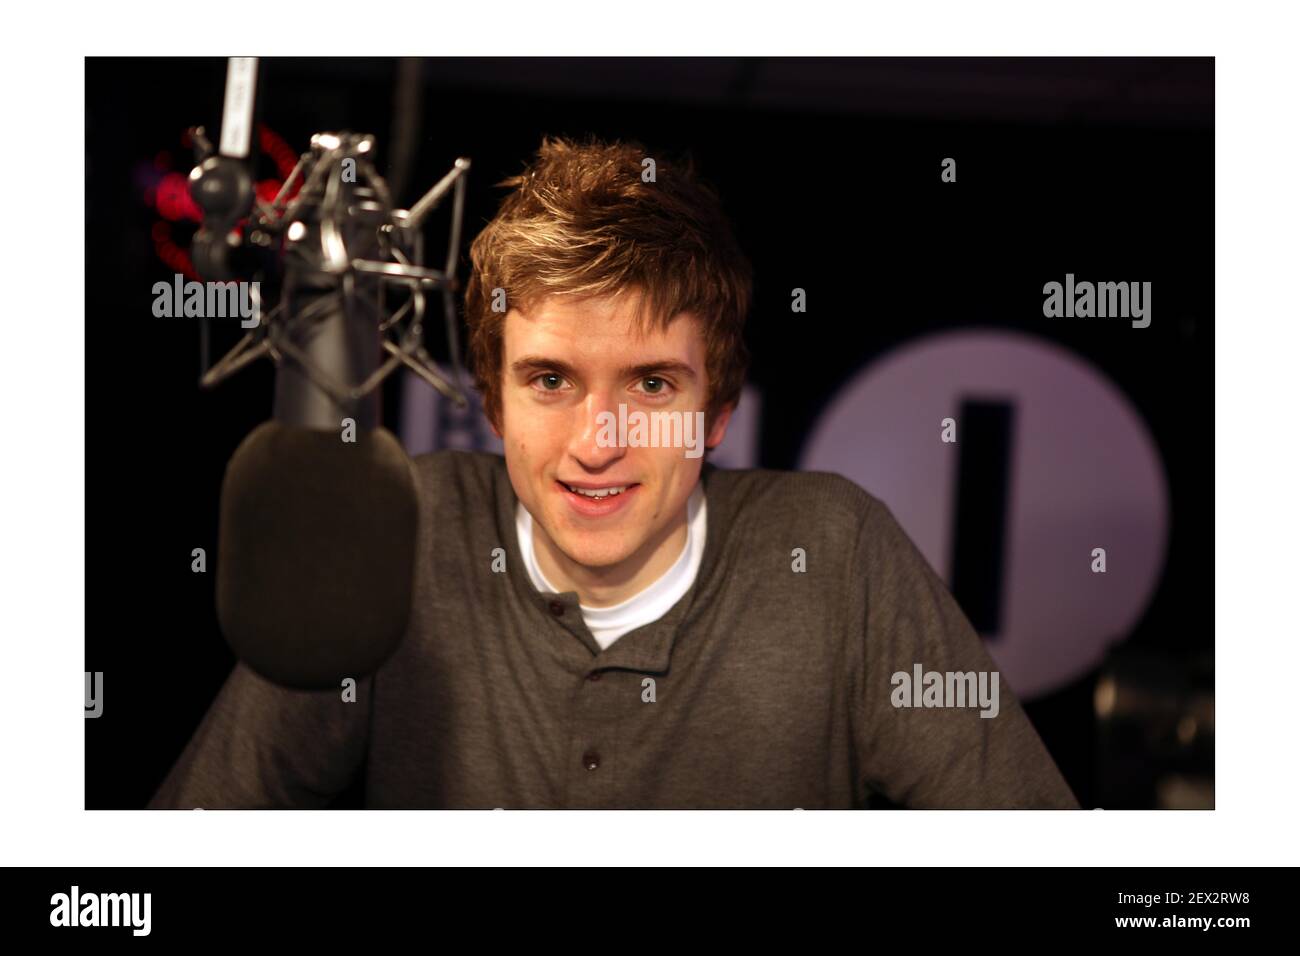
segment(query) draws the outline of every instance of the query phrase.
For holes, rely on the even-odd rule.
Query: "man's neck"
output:
[[[608,607],[621,603],[644,590],[662,577],[676,562],[686,547],[688,536],[688,508],[684,507],[677,519],[656,538],[649,540],[637,552],[618,564],[600,568],[589,567],[575,563],[556,547],[540,524],[534,523],[533,548],[537,563],[547,581],[560,590],[577,592],[581,604],[588,607]]]

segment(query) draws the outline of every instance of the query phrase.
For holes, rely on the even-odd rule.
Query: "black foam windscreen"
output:
[[[284,686],[305,689],[338,688],[345,677],[358,679],[373,672],[393,653],[406,631],[410,613],[418,513],[413,465],[396,438],[384,429],[358,429],[355,442],[344,441],[339,430],[317,430],[271,421],[261,424],[239,446],[226,469],[221,498],[216,588],[218,621],[227,640],[238,657],[264,677]]]

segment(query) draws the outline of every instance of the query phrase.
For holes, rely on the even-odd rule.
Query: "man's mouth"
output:
[[[640,483],[612,484],[599,484],[590,482],[568,483],[557,479],[556,485],[575,512],[583,517],[603,517],[620,511],[640,487]]]
[[[560,482],[570,492],[590,498],[600,499],[610,496],[617,496],[632,486],[631,484],[603,486],[581,486]]]

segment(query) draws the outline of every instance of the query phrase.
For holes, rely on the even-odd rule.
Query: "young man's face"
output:
[[[634,568],[649,557],[684,519],[686,503],[699,478],[703,457],[689,457],[683,447],[605,447],[610,430],[601,435],[602,411],[618,416],[620,403],[627,405],[627,414],[678,411],[696,421],[694,413],[707,409],[706,347],[698,319],[683,312],[666,329],[648,328],[638,334],[633,323],[634,294],[614,299],[577,301],[561,296],[549,297],[526,315],[511,308],[504,320],[500,435],[503,439],[508,470],[515,492],[545,534],[568,559],[590,569]],[[723,441],[730,409],[720,412],[702,439],[710,449]],[[622,489],[618,494],[594,499],[576,492]]]

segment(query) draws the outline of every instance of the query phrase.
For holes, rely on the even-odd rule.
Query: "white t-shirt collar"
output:
[[[702,560],[707,530],[707,513],[702,481],[692,492],[687,504],[687,539],[681,555],[663,575],[641,591],[617,605],[596,608],[580,605],[584,622],[603,650],[630,631],[659,619],[685,595],[694,582]],[[520,501],[516,509],[516,528],[520,551],[531,582],[541,593],[560,593],[558,589],[547,580],[536,559],[533,544],[533,518]]]

